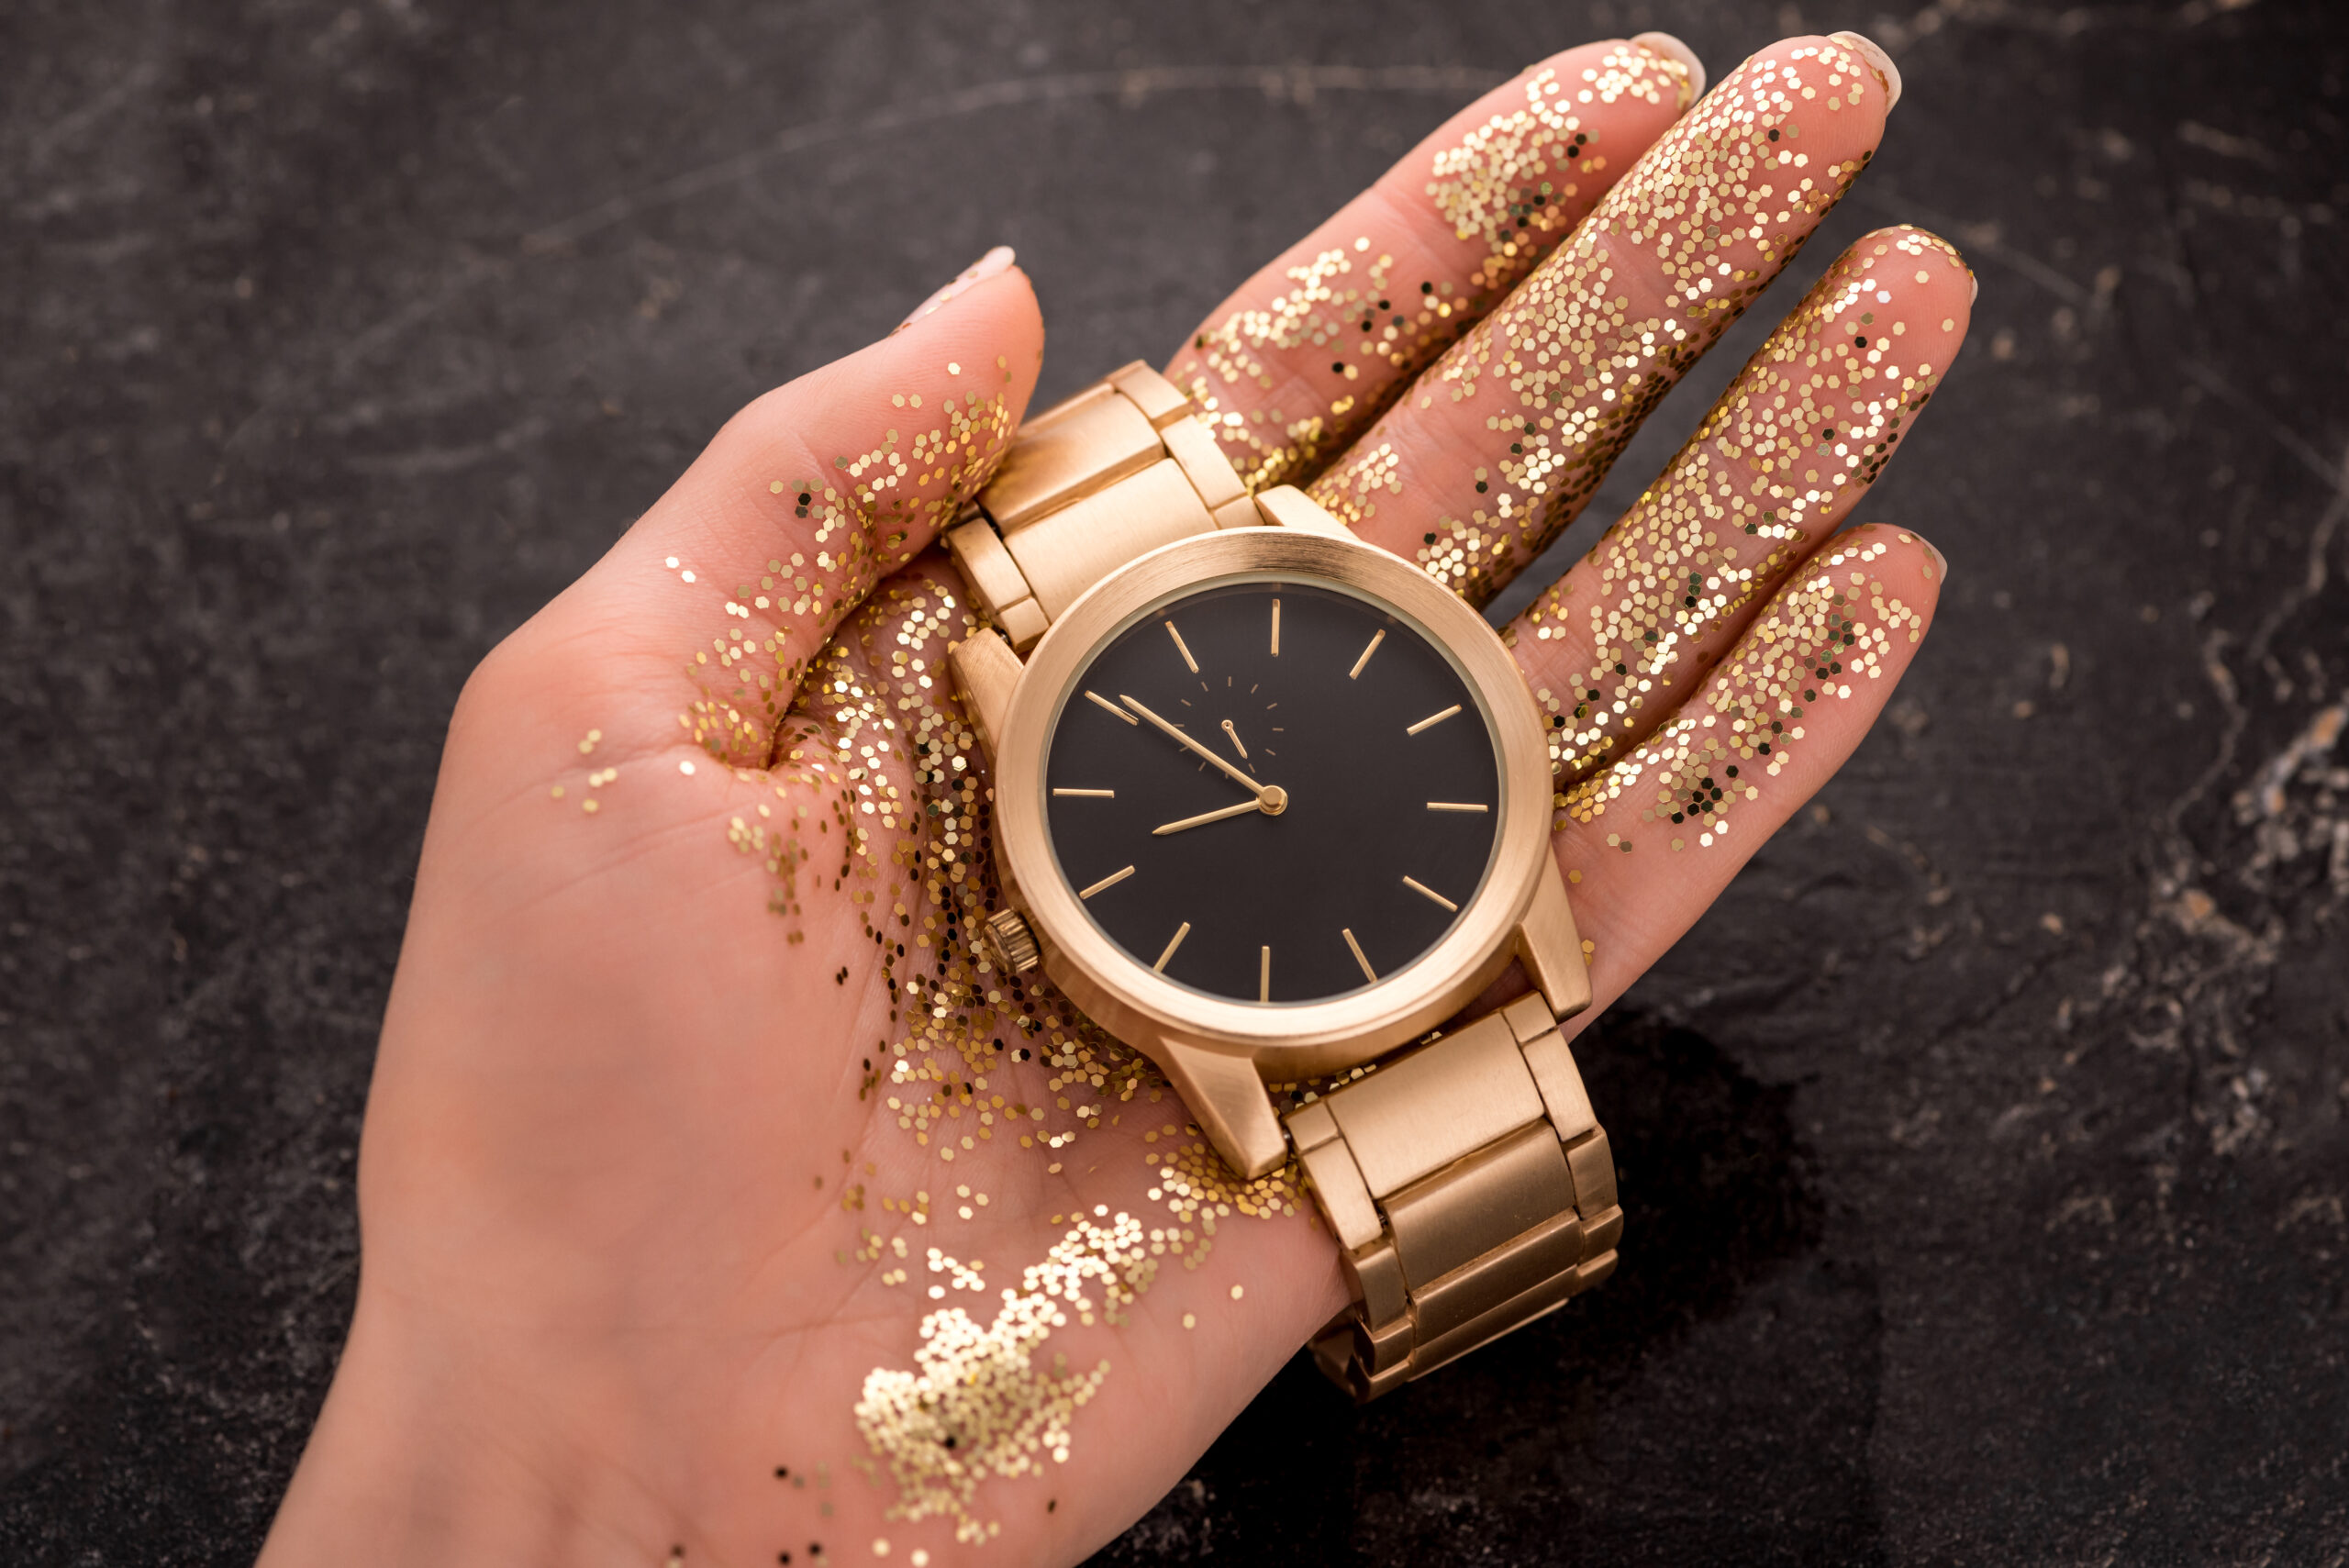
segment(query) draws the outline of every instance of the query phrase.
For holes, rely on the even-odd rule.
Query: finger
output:
[[[1605,191],[1702,91],[1704,71],[1688,47],[1665,33],[1580,47],[1548,59],[1453,117],[1343,209],[1252,278],[1207,317],[1166,373],[1192,396],[1250,489],[1304,481],[1372,421],[1400,390],[1586,216]]]
[[[1932,619],[1947,570],[1938,552],[1912,533],[1872,525],[1842,535],[1767,606],[1725,661],[1653,735],[1560,795],[1553,849],[1572,885],[1578,923],[1586,933],[1594,1001],[1573,1028],[1584,1027],[1689,929],[1755,851],[1849,759],[1909,666]]]
[[[640,719],[729,762],[762,766],[809,662],[873,584],[924,551],[989,473],[1025,408],[1041,360],[1042,328],[1032,290],[1006,250],[996,250],[887,339],[763,395],[731,419],[685,473],[581,581],[553,602],[516,640],[538,648],[561,647],[576,657],[567,678],[580,709],[609,716],[614,693],[637,704]]]
[[[1784,266],[1874,153],[1890,94],[1861,55],[1835,39],[1786,40],[1745,61],[1685,117],[1604,197],[1587,223],[1457,344],[1342,459],[1312,484],[1311,495],[1368,539],[1414,560],[1475,604],[1498,590],[1574,517],[1649,411]]]
[[[1867,235],[1845,251],[1736,377],[1662,475],[1586,556],[1507,629],[1521,671],[1549,715],[1552,760],[1562,781],[1576,781],[1637,740],[1677,706],[1738,639],[1760,607],[1832,537],[1876,479],[1954,360],[1969,319],[1973,281],[1954,249],[1929,233],[1900,227]]]

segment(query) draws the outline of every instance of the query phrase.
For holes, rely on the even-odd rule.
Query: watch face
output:
[[[1471,903],[1491,863],[1501,823],[1499,751],[1479,702],[1454,663],[1418,628],[1380,603],[1318,582],[1247,580],[1208,586],[1155,606],[1095,651],[1063,697],[1045,762],[1046,818],[1060,870],[1102,932],[1139,963],[1199,992],[1237,1002],[1297,1005],[1358,990],[1404,968],[1433,947]]]

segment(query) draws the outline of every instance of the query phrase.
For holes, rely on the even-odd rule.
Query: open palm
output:
[[[1140,1514],[1345,1296],[1334,1253],[1293,1173],[1243,1184],[1216,1160],[1162,1078],[1038,981],[992,971],[973,938],[994,902],[985,761],[952,690],[944,654],[974,627],[968,595],[933,542],[1000,455],[1033,390],[1043,330],[1026,279],[992,257],[889,339],[753,403],[607,557],[483,663],[454,716],[369,1106],[361,1168],[363,1276],[350,1346],[264,1561],[815,1562],[884,1552],[941,1562],[986,1540],[1003,1562],[1073,1562]],[[1892,83],[1851,45],[1799,38],[1758,55],[1685,116],[1691,75],[1666,44],[1596,44],[1551,59],[1470,108],[1214,313],[1169,367],[1252,486],[1299,483],[1358,531],[1481,604],[1570,521],[1643,416],[1796,250],[1876,147]],[[1957,352],[1970,279],[1941,240],[1898,228],[1864,239],[1831,267],[1630,514],[1507,634],[1552,728],[1558,834],[1602,1006],[1659,956],[1856,744],[1913,652],[1940,586],[1937,557],[1906,533],[1839,528]]]

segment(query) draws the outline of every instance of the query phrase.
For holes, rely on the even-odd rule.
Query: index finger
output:
[[[1544,60],[1453,116],[1357,197],[1252,277],[1211,313],[1169,365],[1167,376],[1189,395],[1250,490],[1306,482],[1570,232],[1703,90],[1704,71],[1686,44],[1664,33],[1577,47]]]

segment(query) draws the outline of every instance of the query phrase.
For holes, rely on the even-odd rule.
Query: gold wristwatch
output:
[[[1029,421],[946,543],[993,625],[954,648],[952,663],[993,765],[996,854],[1006,903],[984,933],[993,959],[1015,973],[1041,967],[1086,1015],[1157,1062],[1227,1162],[1253,1177],[1296,1155],[1339,1242],[1357,1304],[1315,1339],[1319,1364],[1362,1399],[1375,1396],[1547,1312],[1612,1271],[1621,1223],[1611,1156],[1558,1024],[1591,999],[1582,947],[1550,842],[1552,783],[1540,715],[1503,643],[1477,614],[1413,564],[1364,541],[1291,486],[1250,495],[1181,392],[1139,361]],[[1495,1010],[1432,1034],[1516,961],[1533,989]]]

